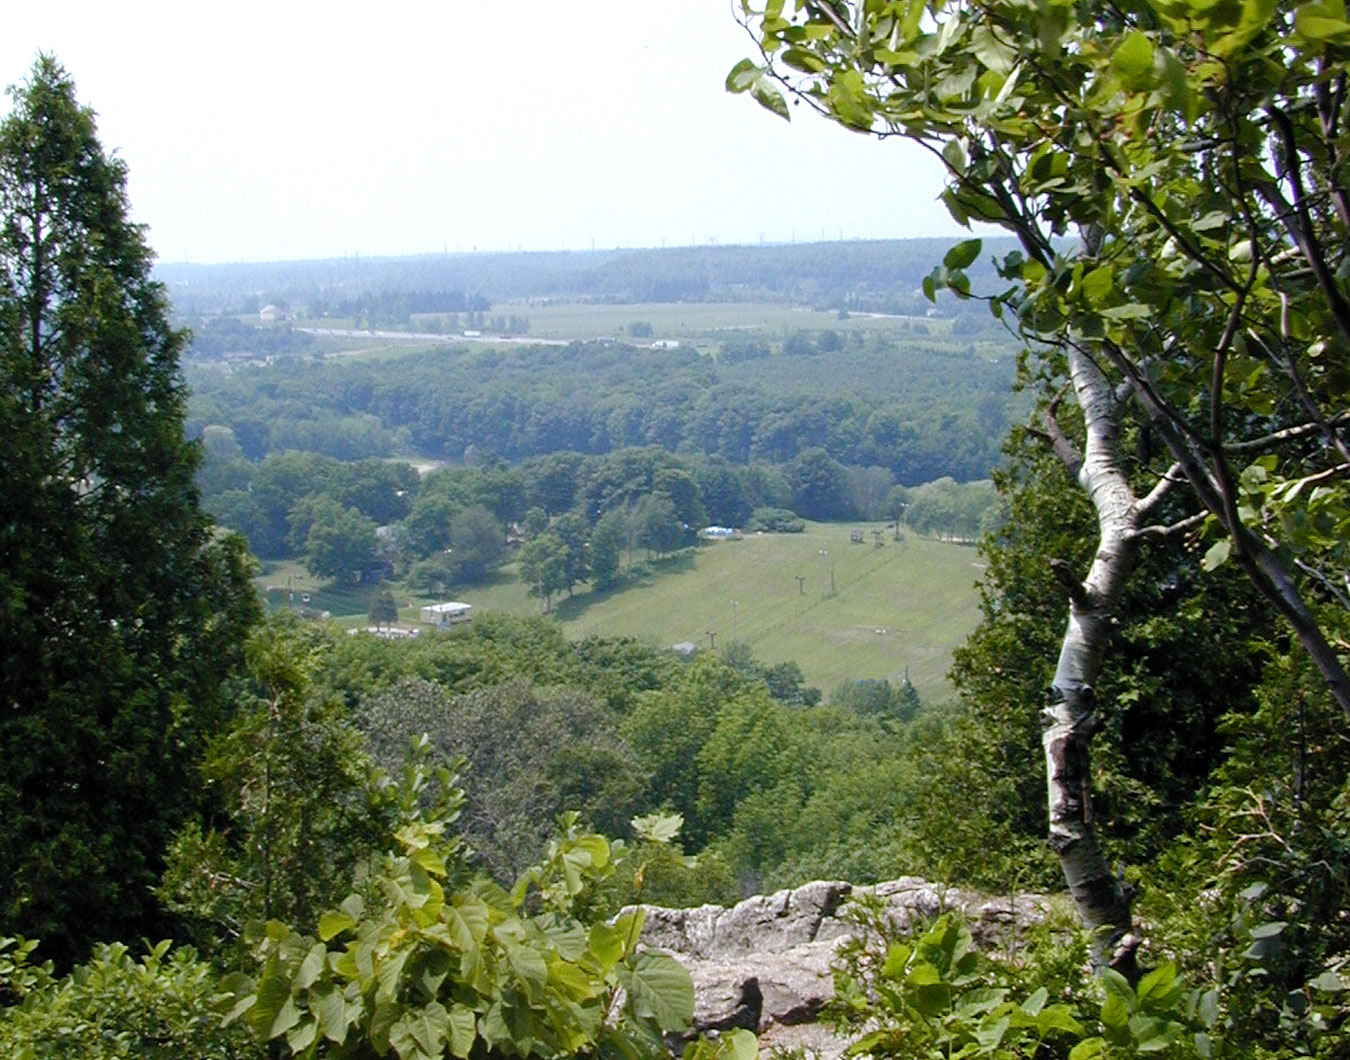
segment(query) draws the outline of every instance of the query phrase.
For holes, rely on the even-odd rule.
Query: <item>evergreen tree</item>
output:
[[[199,453],[184,437],[184,387],[177,364],[185,336],[170,327],[164,291],[150,277],[152,256],[140,227],[129,221],[125,166],[101,150],[92,112],[77,103],[72,82],[56,61],[43,56],[13,96],[13,110],[0,126],[0,451],[0,758],[5,764],[0,799],[0,933],[42,937],[44,953],[63,962],[80,955],[99,937],[128,938],[158,930],[152,891],[166,839],[188,808],[195,754],[218,721],[218,688],[257,612],[241,541],[214,535],[192,484]]]

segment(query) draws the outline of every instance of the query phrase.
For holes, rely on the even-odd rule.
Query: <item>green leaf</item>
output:
[[[1130,1009],[1128,1003],[1122,998],[1113,994],[1106,998],[1101,1007],[1100,1016],[1103,1025],[1113,1030],[1122,1030],[1128,1026],[1130,1015]]]
[[[311,1008],[318,1020],[319,1027],[325,1038],[340,1045],[345,1041],[348,1027],[343,993],[335,987],[327,991],[316,1000],[311,998]]]
[[[457,1057],[467,1058],[476,1039],[476,1019],[474,1011],[463,1004],[455,1003],[448,1013],[448,1024],[451,1054]]]
[[[1333,971],[1327,971],[1309,981],[1308,986],[1314,989],[1329,992],[1336,992],[1350,989],[1350,985],[1343,978]]]
[[[1036,1028],[1039,1034],[1046,1035],[1053,1031],[1058,1031],[1075,1036],[1083,1034],[1083,1027],[1074,1017],[1071,1009],[1066,1004],[1056,1004],[1042,1010],[1036,1017]]]
[[[757,1060],[758,1054],[758,1041],[756,1035],[749,1030],[737,1029],[723,1035],[719,1045],[720,1060]]]
[[[1212,545],[1207,551],[1201,561],[1202,570],[1213,571],[1223,564],[1229,557],[1231,549],[1231,539],[1223,538]]]
[[[753,98],[764,107],[785,120],[790,120],[790,113],[787,103],[782,94],[777,88],[760,78],[749,88]]]
[[[1112,290],[1114,279],[1114,268],[1108,265],[1102,265],[1088,272],[1081,281],[1081,290],[1086,299],[1093,304],[1099,303],[1107,297]]]
[[[589,933],[588,948],[603,969],[607,970],[615,965],[623,957],[625,946],[625,936],[615,927],[602,922],[593,925]]]
[[[326,942],[345,931],[355,926],[356,921],[349,915],[343,912],[327,911],[320,916],[318,924],[318,935],[321,941]]]
[[[287,1033],[286,1038],[288,1047],[293,1054],[300,1054],[316,1040],[319,1025],[316,1020],[311,1019],[303,1022]]]
[[[1105,1043],[1101,1037],[1093,1037],[1082,1040],[1071,1049],[1069,1055],[1069,1060],[1097,1060],[1104,1055]]]
[[[1350,39],[1350,23],[1346,20],[1344,6],[1339,4],[1322,1],[1302,5],[1296,10],[1294,23],[1297,34],[1311,41],[1333,43],[1344,43]]]
[[[1139,89],[1148,87],[1153,65],[1154,46],[1150,39],[1143,33],[1137,30],[1133,30],[1125,35],[1112,54],[1111,66],[1128,88]]]
[[[287,997],[284,1003],[278,1011],[268,1030],[267,1037],[270,1039],[279,1037],[284,1034],[297,1024],[302,1016],[292,997]]]
[[[652,1019],[665,1032],[687,1030],[691,1024],[694,1002],[693,986],[688,971],[668,954],[644,950],[636,956],[630,968],[620,969],[621,982],[627,994],[626,1006],[638,1019]]]
[[[402,1058],[414,1056],[419,1052],[427,1058],[436,1057],[442,1054],[449,1027],[449,1013],[439,1002],[433,1002],[421,1010],[407,1013],[392,1026],[389,1037],[390,1043]]]
[[[815,53],[806,49],[793,47],[784,51],[781,57],[784,63],[802,72],[810,74],[818,73],[827,69],[827,64]]]
[[[957,174],[964,174],[968,166],[968,157],[963,143],[958,139],[952,139],[945,144],[941,152],[944,160],[953,172]]]
[[[725,81],[725,89],[731,93],[742,93],[748,91],[762,76],[762,72],[758,66],[749,59],[741,59],[729,72]]]
[[[302,989],[308,989],[318,978],[324,970],[326,964],[327,950],[321,941],[313,945],[302,963],[296,977],[295,985]]]
[[[635,837],[642,841],[661,843],[669,843],[678,836],[683,825],[682,814],[657,812],[650,815],[632,818],[631,824]]]
[[[965,269],[975,262],[982,250],[982,239],[977,238],[964,241],[952,247],[944,256],[943,263],[946,268],[954,270]]]
[[[1176,966],[1170,963],[1164,964],[1145,975],[1140,981],[1136,991],[1140,1003],[1167,993],[1174,985],[1176,981]]]

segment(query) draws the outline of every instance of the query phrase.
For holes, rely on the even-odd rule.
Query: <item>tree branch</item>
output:
[[[1189,531],[1203,524],[1212,515],[1207,511],[1202,511],[1173,524],[1163,525],[1151,525],[1139,528],[1133,532],[1133,537],[1138,538],[1149,536],[1165,537]]]

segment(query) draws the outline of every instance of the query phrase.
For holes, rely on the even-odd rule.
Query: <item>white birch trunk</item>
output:
[[[1049,818],[1049,843],[1060,859],[1068,887],[1085,928],[1093,934],[1094,964],[1111,964],[1132,977],[1135,939],[1131,917],[1132,890],[1112,874],[1093,827],[1090,743],[1101,723],[1094,709],[1094,691],[1120,596],[1137,560],[1137,532],[1144,510],[1122,471],[1119,452],[1119,406],[1107,378],[1079,351],[1069,351],[1070,375],[1085,420],[1086,441],[1076,477],[1093,502],[1099,526],[1099,544],[1086,577],[1079,583],[1062,568],[1056,568],[1070,596],[1070,612],[1053,680],[1042,715]]]

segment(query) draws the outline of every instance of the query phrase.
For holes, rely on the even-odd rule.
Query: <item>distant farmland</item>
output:
[[[869,525],[809,524],[804,534],[748,536],[743,540],[709,544],[658,565],[652,575],[611,593],[593,594],[583,585],[574,596],[555,599],[554,614],[569,637],[629,635],[665,647],[682,641],[723,648],[734,637],[748,644],[761,662],[797,661],[808,681],[828,694],[844,680],[909,676],[925,700],[948,695],[945,679],[952,653],[979,620],[974,583],[981,571],[974,548],[913,537],[896,543],[887,532],[877,548]],[[289,563],[260,579],[260,584],[284,585],[289,575],[297,591],[312,592],[312,606],[325,608],[350,625],[364,625],[368,594],[324,591]],[[537,615],[540,606],[507,566],[489,587],[464,587],[447,594],[481,609]],[[416,621],[416,606],[424,600],[397,592],[405,623]],[[851,529],[865,529],[864,544],[850,543]],[[273,592],[271,603],[282,603],[282,594]]]

